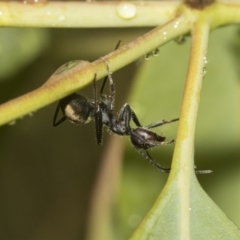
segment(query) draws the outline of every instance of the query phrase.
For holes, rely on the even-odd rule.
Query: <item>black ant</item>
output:
[[[149,129],[180,120],[178,119],[174,119],[169,121],[163,120],[143,127],[140,123],[136,115],[129,104],[125,104],[120,111],[118,118],[115,117],[113,113],[115,97],[115,90],[113,80],[107,63],[108,76],[104,79],[100,93],[100,100],[97,99],[96,74],[93,81],[94,91],[94,99],[92,100],[87,99],[81,95],[74,93],[60,100],[56,109],[53,120],[53,126],[55,127],[67,120],[73,123],[82,124],[89,122],[93,118],[95,119],[96,137],[98,146],[103,144],[102,131],[103,125],[107,126],[109,130],[119,135],[129,135],[132,143],[135,149],[147,160],[153,165],[162,171],[168,173],[170,172],[170,168],[163,167],[150,156],[147,149],[157,146],[170,144],[174,143],[174,140],[164,142],[165,138],[149,130]],[[109,97],[103,94],[104,87],[106,83],[107,78],[109,79],[110,91]],[[57,118],[60,108],[63,114],[63,117],[57,121]],[[136,124],[137,128],[132,128],[130,124],[131,119]],[[145,154],[142,150],[145,150]]]
[[[142,126],[133,110],[131,108],[129,104],[124,104],[117,118],[115,116],[113,112],[114,108],[115,94],[115,89],[108,63],[103,59],[107,67],[108,75],[104,80],[100,92],[100,100],[97,99],[96,74],[95,74],[93,82],[94,95],[94,99],[90,100],[81,95],[74,93],[60,100],[56,109],[53,120],[53,126],[55,127],[67,120],[73,123],[80,124],[88,123],[93,117],[95,120],[95,124],[97,144],[101,146],[103,142],[102,131],[103,126],[105,126],[114,133],[118,135],[128,135],[134,147],[140,155],[150,162],[154,166],[163,172],[169,173],[171,168],[166,168],[162,166],[153,159],[148,152],[147,149],[161,145],[173,144],[175,140],[165,141],[165,137],[157,134],[149,129],[150,129],[170,123],[178,121],[178,117],[169,121],[163,120],[146,126]],[[103,92],[107,79],[109,80],[110,93],[107,97]],[[60,108],[63,114],[63,117],[57,121],[57,118]],[[199,174],[204,173],[209,173],[210,170],[200,170],[195,172]],[[133,129],[130,125],[131,119],[137,127]]]

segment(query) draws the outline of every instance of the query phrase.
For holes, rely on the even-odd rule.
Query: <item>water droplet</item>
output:
[[[152,56],[152,53],[147,53],[144,58],[145,60],[149,60]]]
[[[159,55],[160,51],[159,49],[155,49],[152,53],[152,55],[156,57],[157,56]]]
[[[75,61],[71,61],[64,64],[58,68],[44,84],[50,84],[48,83],[58,82],[59,80],[58,74],[64,74],[68,75],[68,70],[73,71],[75,71],[77,69],[78,71],[82,68],[84,68],[91,65],[91,63],[87,61],[81,60],[73,60]],[[75,67],[76,69],[74,69]]]
[[[190,170],[189,166],[185,166],[184,169],[186,172],[189,172],[189,168]]]
[[[167,40],[167,36],[168,32],[164,31],[163,34],[163,39],[166,40]]]
[[[65,16],[64,15],[60,15],[59,18],[60,22],[61,21],[65,20]]]
[[[182,44],[186,42],[186,36],[182,35],[183,36],[179,36],[173,40],[175,41],[175,42],[179,44]]]
[[[60,74],[61,73],[72,68],[78,64],[81,60],[74,60],[69,62],[68,62],[64,64],[56,70],[53,74],[54,75]]]
[[[209,63],[208,62],[206,55],[203,59],[204,63],[205,64]]]
[[[136,7],[133,3],[127,2],[120,2],[122,3],[118,4],[117,11],[118,15],[122,18],[125,19],[129,19],[133,18],[136,14]]]
[[[179,21],[177,21],[174,23],[174,27],[175,29],[178,28],[179,24]]]
[[[205,76],[207,72],[207,68],[205,67],[203,67],[203,78]]]
[[[46,4],[48,1],[49,0],[23,0],[23,4]]]

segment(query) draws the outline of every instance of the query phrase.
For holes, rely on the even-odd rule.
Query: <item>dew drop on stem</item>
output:
[[[151,56],[152,58],[152,53],[147,53],[144,58],[146,60],[150,60]]]
[[[117,8],[117,12],[120,17],[124,19],[130,19],[136,16],[136,7],[133,3],[127,2],[122,2],[118,4]]]
[[[48,3],[48,0],[23,0],[23,4],[44,4]]]
[[[155,49],[152,53],[152,55],[156,57],[157,56],[159,55],[160,51],[159,49]]]
[[[163,40],[167,40],[167,36],[168,32],[164,31],[163,34]]]
[[[204,63],[205,64],[209,63],[208,62],[206,55],[203,59]]]
[[[207,72],[207,68],[205,67],[203,67],[203,78],[205,76]]]
[[[182,35],[180,36],[179,36],[173,40],[178,44],[182,44],[186,42],[186,36]]]

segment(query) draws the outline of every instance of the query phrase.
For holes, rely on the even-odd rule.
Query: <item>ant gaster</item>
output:
[[[166,145],[174,143],[174,140],[169,141],[165,141],[165,137],[157,134],[149,129],[151,129],[169,123],[175,122],[179,120],[178,118],[169,121],[163,120],[146,126],[142,126],[133,110],[131,109],[130,105],[126,103],[121,109],[117,119],[113,112],[114,108],[115,94],[115,89],[108,63],[102,58],[107,67],[108,75],[104,80],[101,88],[99,101],[97,98],[98,97],[96,83],[96,73],[93,81],[94,99],[90,100],[81,95],[74,93],[60,100],[56,109],[53,120],[53,126],[55,127],[67,120],[73,123],[82,124],[89,122],[93,117],[95,121],[95,125],[97,144],[101,146],[103,142],[102,133],[103,126],[106,126],[109,130],[118,135],[128,135],[136,151],[153,165],[163,172],[168,173],[170,172],[170,168],[166,168],[162,166],[153,159],[148,152],[147,149],[161,145]],[[107,79],[109,80],[110,93],[107,97],[103,92]],[[60,109],[64,115],[57,122],[57,117]],[[209,170],[194,171],[199,174],[211,172]],[[130,125],[131,119],[137,127],[133,129]]]

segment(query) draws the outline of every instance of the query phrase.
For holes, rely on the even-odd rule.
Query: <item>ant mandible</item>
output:
[[[148,152],[147,149],[161,145],[166,145],[173,144],[175,140],[165,141],[165,137],[157,134],[149,129],[161,126],[170,123],[178,121],[178,118],[174,119],[168,121],[164,120],[144,126],[141,125],[135,113],[127,103],[122,107],[117,118],[115,116],[113,112],[114,108],[115,94],[115,89],[108,63],[102,58],[107,67],[108,76],[105,77],[100,91],[100,100],[97,99],[96,74],[95,75],[93,81],[94,99],[90,100],[79,94],[74,93],[64,98],[59,101],[53,118],[53,126],[55,127],[67,120],[76,124],[81,124],[88,123],[91,119],[95,119],[95,126],[97,143],[100,147],[103,144],[102,131],[104,125],[111,131],[116,134],[121,136],[125,135],[129,136],[132,143],[137,152],[154,166],[165,173],[169,173],[171,169],[162,166],[153,159]],[[108,97],[103,92],[107,79],[109,80],[109,89],[110,93]],[[198,174],[210,173],[210,170],[194,170]],[[64,115],[57,122],[57,117],[60,109]],[[137,127],[133,129],[130,125],[131,119]],[[119,46],[119,42],[117,46],[115,49]]]

